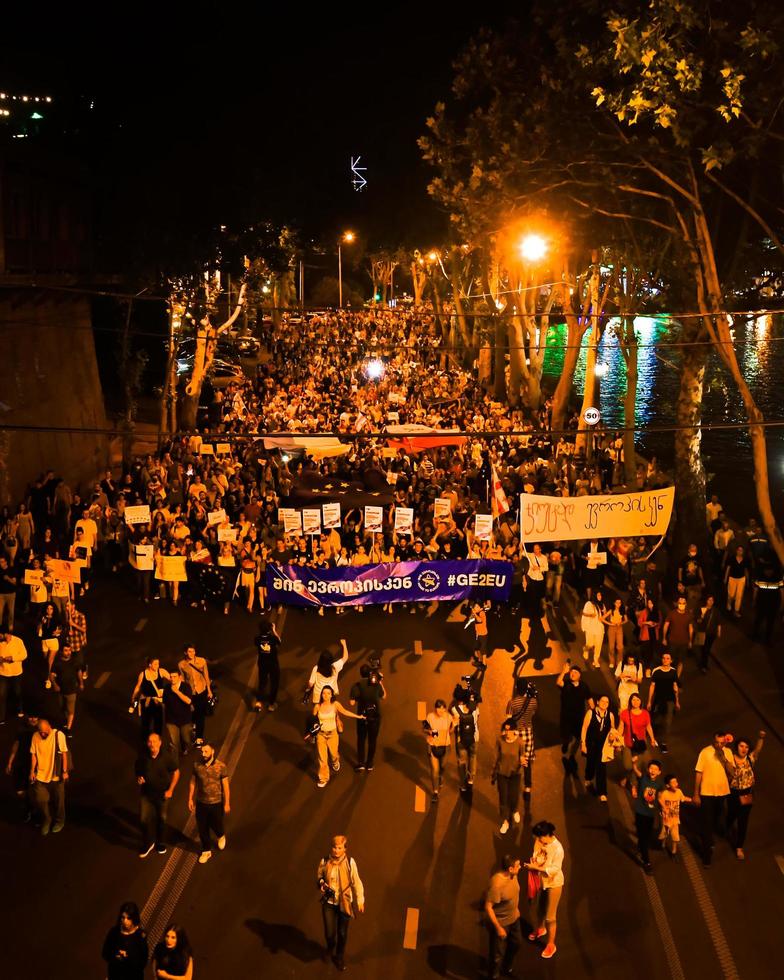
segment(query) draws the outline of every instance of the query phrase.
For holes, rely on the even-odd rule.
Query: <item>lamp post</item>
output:
[[[339,308],[343,308],[342,285],[342,257],[341,246],[343,243],[350,244],[354,242],[355,238],[355,234],[350,231],[346,231],[338,242],[338,251],[339,295]]]

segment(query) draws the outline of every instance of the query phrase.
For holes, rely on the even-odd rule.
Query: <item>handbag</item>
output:
[[[538,895],[542,888],[542,881],[541,874],[530,869],[528,870],[527,887],[527,896],[529,901],[533,901]]]
[[[214,684],[212,686],[212,692],[206,701],[206,707],[205,714],[208,716],[213,716],[219,700],[218,694]]]
[[[647,742],[643,739],[639,739],[633,738],[632,740],[631,751],[633,755],[641,755],[646,751],[647,747]]]

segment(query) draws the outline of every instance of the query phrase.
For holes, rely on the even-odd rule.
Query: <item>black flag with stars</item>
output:
[[[325,503],[340,503],[343,510],[370,505],[383,506],[393,503],[394,489],[389,484],[383,471],[372,469],[354,478],[338,475],[324,476],[314,472],[305,472],[294,485],[289,496],[283,505],[296,508],[309,507],[319,507]]]

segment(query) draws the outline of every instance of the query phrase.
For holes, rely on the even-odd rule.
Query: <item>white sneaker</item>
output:
[[[500,827],[499,832],[502,835],[506,834],[509,828],[509,824],[508,820],[504,820]]]
[[[224,850],[226,846],[226,835],[223,835],[217,839],[217,846],[220,851]]]
[[[519,825],[521,820],[521,816],[519,812],[517,810],[513,815],[513,820],[516,825]]]
[[[338,772],[340,769],[340,761],[341,760],[337,759],[332,764],[333,771]]]
[[[198,859],[198,863],[203,864],[207,863],[212,857],[212,853],[210,850],[202,851]]]
[[[323,788],[327,785],[327,781],[319,781],[317,784],[317,788]]]

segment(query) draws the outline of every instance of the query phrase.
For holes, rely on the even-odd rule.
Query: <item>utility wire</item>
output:
[[[527,437],[533,441],[547,437],[576,436],[578,430],[572,429],[556,430],[543,429],[523,430],[435,430],[392,433],[384,431],[349,433],[338,431],[322,431],[318,432],[288,431],[242,433],[199,433],[204,441],[219,442],[257,441],[267,438],[290,438],[294,439],[311,438],[338,438],[345,442],[369,439],[400,440],[408,438],[429,438],[444,435],[469,438],[494,438]],[[756,422],[698,423],[692,425],[636,426],[605,426],[599,430],[580,430],[589,432],[618,433],[633,432],[647,434],[658,434],[697,430],[701,432],[743,430],[756,426],[764,428],[783,428],[783,419]],[[46,432],[51,433],[117,436],[126,435],[129,429],[117,428],[63,427],[6,423],[0,423],[0,431],[19,432]],[[179,432],[171,438],[189,437],[195,434],[189,431]]]

